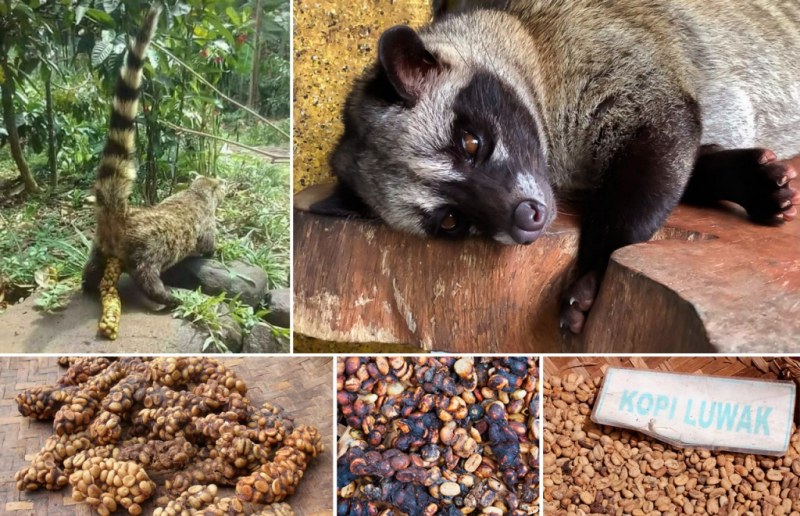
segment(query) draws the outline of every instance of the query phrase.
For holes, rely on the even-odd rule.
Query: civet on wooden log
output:
[[[577,250],[578,221],[565,212],[537,242],[529,246],[503,246],[487,239],[473,238],[463,242],[433,241],[399,233],[376,221],[327,217],[308,213],[309,206],[329,194],[327,185],[308,188],[295,196],[294,238],[295,252],[294,274],[304,280],[295,284],[294,313],[295,332],[311,337],[341,344],[338,351],[347,352],[347,343],[401,343],[428,350],[457,353],[544,353],[551,352],[624,353],[771,353],[796,351],[796,337],[800,332],[800,318],[785,317],[800,305],[800,231],[796,222],[772,227],[753,225],[739,208],[701,208],[679,205],[652,241],[623,248],[615,252],[582,337],[564,339],[558,326],[557,299]],[[800,168],[800,156],[792,162]]]

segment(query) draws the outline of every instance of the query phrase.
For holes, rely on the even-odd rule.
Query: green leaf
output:
[[[221,34],[227,41],[227,42],[232,44],[234,40],[234,36],[233,35],[223,22],[217,19],[209,19],[208,21],[215,27],[219,34]]]
[[[92,246],[92,242],[85,236],[83,232],[78,229],[73,222],[73,228],[74,228],[77,235],[87,252],[87,255]]]
[[[110,42],[101,40],[96,42],[91,54],[91,61],[93,66],[97,67],[105,61],[111,53],[113,49],[113,44]]]
[[[86,16],[95,21],[102,24],[110,26],[114,26],[113,18],[107,13],[103,11],[98,9],[93,9],[91,8],[86,10]]]
[[[226,7],[225,12],[233,23],[238,26],[241,25],[241,19],[237,11],[232,7]]]
[[[208,35],[208,30],[204,27],[198,25],[196,26],[195,26],[193,31],[195,36],[199,38],[206,38]]]
[[[27,95],[18,88],[15,92],[17,98],[21,104],[26,105],[29,103],[29,99]],[[25,120],[27,116],[25,112],[17,115],[18,120]]]
[[[23,3],[17,3],[12,9],[13,11],[17,11],[18,15],[21,15],[26,17],[28,21],[35,19],[36,15],[34,11],[27,5]]]
[[[262,31],[268,34],[275,35],[279,35],[285,33],[285,28],[278,23],[273,20],[266,19],[262,24]]]

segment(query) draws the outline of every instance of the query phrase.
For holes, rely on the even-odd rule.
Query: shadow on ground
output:
[[[135,353],[140,354],[163,353],[200,353],[203,341],[192,324],[173,318],[169,310],[158,311],[158,306],[147,300],[127,276],[123,275],[119,283],[120,295],[124,304],[118,340],[112,342],[99,336],[96,331],[101,310],[98,297],[75,292],[65,310],[50,314],[35,309],[36,295],[10,308],[0,315],[0,353]]]

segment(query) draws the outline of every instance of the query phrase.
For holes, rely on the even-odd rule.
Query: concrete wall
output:
[[[430,19],[430,1],[425,0],[294,0],[294,191],[313,184],[330,181],[327,163],[327,156],[342,130],[340,115],[344,99],[352,82],[376,57],[377,41],[382,31],[394,25],[403,23],[419,27]]]

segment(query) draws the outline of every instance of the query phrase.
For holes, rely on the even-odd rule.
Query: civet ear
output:
[[[361,200],[352,190],[341,182],[324,186],[325,192],[320,186],[314,197],[320,200],[298,198],[302,193],[295,197],[295,207],[315,214],[335,217],[358,218],[376,218],[376,216]]]
[[[379,41],[379,61],[396,92],[408,103],[414,104],[419,98],[426,82],[439,65],[436,59],[425,47],[424,43],[418,34],[410,27],[404,25],[393,27],[384,32]]]

